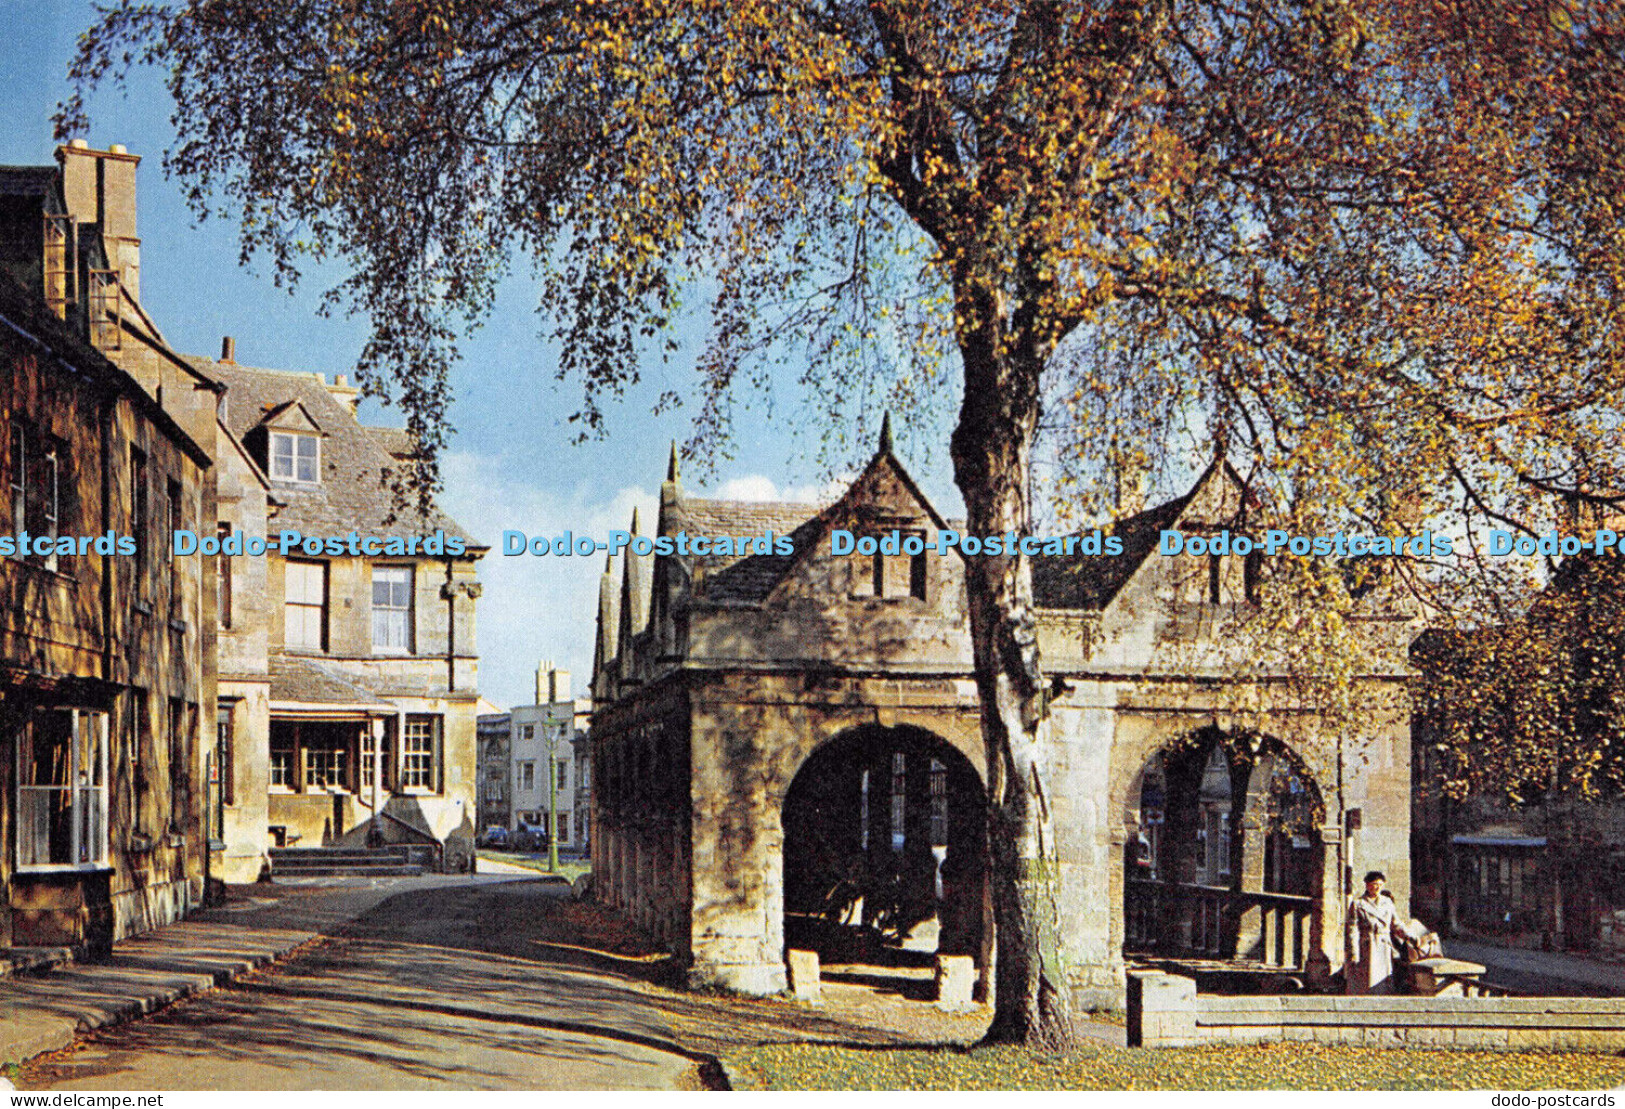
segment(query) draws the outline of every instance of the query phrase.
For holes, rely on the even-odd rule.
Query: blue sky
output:
[[[528,281],[514,278],[503,289],[489,324],[465,345],[466,358],[455,375],[454,436],[444,462],[444,507],[479,539],[496,546],[502,530],[598,535],[626,525],[635,504],[651,519],[671,440],[687,438],[685,411],[652,416],[652,400],[667,388],[692,396],[690,367],[680,360],[644,367],[646,383],[609,411],[608,439],[572,447],[573,387],[554,383],[555,353],[537,338],[539,326]],[[139,171],[138,230],[142,238],[142,300],[171,344],[183,352],[218,356],[222,335],[235,336],[239,363],[336,374],[350,371],[365,337],[363,320],[319,317],[316,301],[339,270],[311,276],[294,296],[275,288],[266,271],[239,268],[234,224],[216,218],[199,227],[182,201],[178,184],[164,178],[160,157],[173,140],[169,103],[158,74],[132,78],[125,90],[106,89],[92,102],[90,144],[101,149],[118,142],[144,158]],[[549,659],[574,671],[577,692],[584,691],[591,660],[601,559],[505,558],[494,552],[480,568],[485,591],[478,610],[482,693],[503,707],[531,701],[531,675],[539,659]],[[77,36],[95,17],[86,0],[0,0],[0,164],[48,164],[54,156],[50,116],[67,91],[65,73]],[[768,406],[759,399],[738,417],[732,460],[719,463],[706,483],[684,482],[688,493],[752,499],[810,499],[826,480],[815,461],[819,430],[814,405],[787,386]],[[929,444],[899,436],[899,451],[930,498],[948,515],[961,514],[942,436]],[[400,424],[399,413],[368,404],[362,418],[369,423]]]

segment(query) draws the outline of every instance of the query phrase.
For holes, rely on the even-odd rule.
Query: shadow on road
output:
[[[395,888],[246,889],[202,918],[208,927],[320,929],[321,937],[284,963],[180,1003],[150,1018],[98,1033],[72,1050],[31,1063],[22,1076],[24,1088],[253,1089],[722,1088],[718,1057],[735,1048],[786,1042],[875,1046],[975,1040],[986,1020],[939,1014],[930,1006],[832,981],[821,1010],[785,1001],[687,992],[673,988],[674,962],[621,920],[597,906],[571,901],[567,886],[542,880],[407,881]]]

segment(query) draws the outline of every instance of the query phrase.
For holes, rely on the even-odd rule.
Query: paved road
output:
[[[1486,981],[1526,993],[1559,996],[1625,996],[1625,966],[1566,953],[1553,953],[1506,947],[1450,937],[1444,941],[1446,955],[1486,965]]]
[[[70,1052],[26,1066],[19,1087],[62,1089],[665,1089],[698,1086],[696,1060],[679,1052],[662,1013],[612,972],[549,958],[546,948],[522,936],[524,920],[553,909],[568,888],[536,881],[494,882],[488,879],[397,894],[286,964],[192,999],[148,1018],[98,1034]]]

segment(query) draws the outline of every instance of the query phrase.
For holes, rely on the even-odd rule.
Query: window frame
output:
[[[371,566],[371,629],[373,653],[396,656],[411,656],[416,654],[415,629],[415,591],[416,585],[415,564],[375,564]],[[381,617],[400,619],[401,644],[379,642],[379,621]],[[392,594],[396,586],[405,585],[405,605],[388,604],[379,605],[378,590],[383,583]],[[389,581],[390,576],[404,575],[404,581]],[[380,574],[387,575],[381,580]]]
[[[285,558],[283,562],[283,644],[285,648],[304,651],[327,652],[329,643],[330,601],[330,565],[327,561]],[[291,587],[294,567],[299,567],[302,575],[314,569],[319,571],[321,599],[319,603],[306,600],[294,600]],[[289,618],[291,612],[296,609],[300,612],[317,611],[317,644],[306,642],[303,634],[304,624],[302,619],[297,626],[302,630],[297,642],[291,635],[294,624]]]
[[[394,779],[393,750],[394,746],[390,729],[386,727],[379,728],[375,731],[370,720],[358,739],[358,763],[356,779],[361,793],[370,794],[374,788],[374,766],[383,775],[376,785],[379,792],[386,793],[392,790]]]
[[[185,494],[181,481],[172,477],[165,479],[166,520],[171,544],[176,532],[186,527]],[[181,560],[172,556],[170,560],[169,616],[171,620],[183,621],[185,616],[185,591]]]
[[[16,748],[14,799],[17,815],[14,859],[17,873],[79,872],[110,869],[109,770],[110,714],[105,710],[76,707],[50,706],[36,708],[25,717]],[[33,806],[24,800],[25,794],[44,794],[68,792],[69,861],[25,861],[24,849],[30,838],[26,830],[26,812]],[[70,717],[68,740],[70,763],[65,784],[39,784],[29,780],[39,776],[30,766],[28,754],[33,748],[33,731],[40,716],[50,713],[66,713]],[[91,765],[94,779],[88,783],[79,782],[84,761]],[[87,856],[85,838],[91,839]],[[94,748],[87,759],[87,745]]]
[[[233,580],[232,574],[233,564],[232,555],[226,552],[226,542],[233,536],[233,523],[225,520],[217,521],[217,537],[221,542],[221,549],[216,557],[217,577],[217,622],[220,628],[230,630],[232,626]]]
[[[312,744],[304,741],[302,736],[298,747],[302,792],[307,794],[324,793],[352,794],[350,782],[350,751],[348,742]]]
[[[268,792],[290,794],[299,792],[298,785],[302,775],[299,752],[301,748],[297,735],[284,743],[279,743],[277,730],[273,728],[268,740]]]
[[[305,485],[320,485],[321,465],[321,452],[320,435],[287,429],[271,429],[268,434],[267,451],[267,464],[268,476],[274,481]],[[299,446],[308,442],[312,448],[309,458],[311,465],[311,477],[299,477],[302,458]],[[290,450],[286,456],[289,467],[288,474],[279,473],[279,464],[283,459],[278,450],[279,441],[290,444]]]
[[[401,730],[399,785],[400,792],[411,794],[437,794],[441,792],[440,775],[442,756],[443,717],[435,714],[405,714]],[[427,733],[419,733],[414,730],[426,724]],[[426,744],[427,750],[416,750],[420,744]]]
[[[136,594],[138,601],[144,602],[150,597],[150,585],[147,572],[151,562],[149,549],[151,519],[149,458],[144,450],[131,446],[131,529],[136,545],[134,564],[136,579]]]
[[[11,500],[12,535],[28,534],[31,540],[42,537],[52,539],[52,548],[46,555],[39,555],[26,548],[17,550],[12,557],[52,572],[59,571],[59,556],[54,543],[62,535],[62,477],[64,446],[23,419],[11,420],[10,455],[8,462],[8,493]]]
[[[10,439],[10,454],[8,472],[8,487],[11,501],[12,535],[19,535],[27,529],[27,442],[29,437],[27,427],[19,421],[12,421]]]

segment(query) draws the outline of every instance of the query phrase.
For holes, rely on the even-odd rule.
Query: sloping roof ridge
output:
[[[815,514],[836,502],[830,501],[752,500],[733,498],[715,498],[695,497],[684,493],[679,500],[680,506],[712,509],[731,508],[805,510],[811,514]]]
[[[257,482],[267,491],[271,488],[271,480],[241,441],[217,415],[216,421],[217,432],[224,437],[239,458],[246,463]]]
[[[255,426],[263,426],[293,408],[298,408],[317,429],[327,434],[321,423],[305,404],[303,400],[297,397],[291,397],[281,402],[261,407],[261,418]]]
[[[83,338],[47,308],[43,300],[36,297],[7,274],[0,274],[0,318],[11,331],[47,352],[51,358],[78,372],[97,376],[104,387],[120,393],[205,469],[213,466],[214,459],[135,378]]]
[[[862,482],[883,460],[889,460],[908,492],[926,509],[935,525],[940,529],[947,527],[947,523],[930,499],[926,497],[902,461],[896,457],[889,447],[882,447],[871,460],[869,464],[854,480],[840,499],[844,500],[858,484]]]

